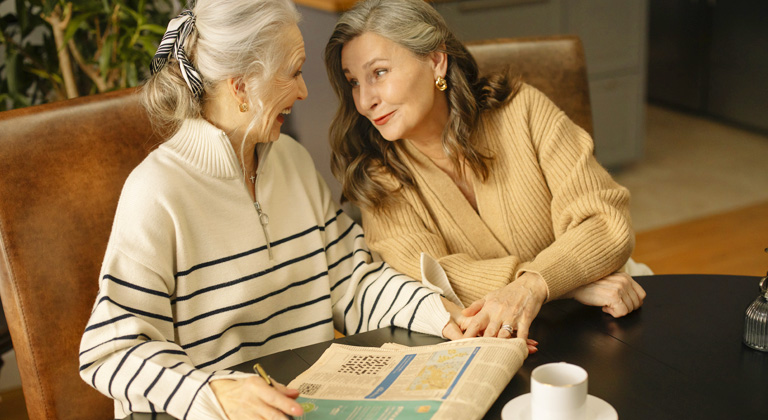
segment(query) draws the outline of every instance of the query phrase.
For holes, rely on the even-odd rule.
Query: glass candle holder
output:
[[[760,280],[759,286],[761,295],[745,310],[744,331],[743,343],[751,348],[762,351],[768,352],[768,275]]]

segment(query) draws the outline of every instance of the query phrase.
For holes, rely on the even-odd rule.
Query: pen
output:
[[[261,366],[259,363],[255,363],[253,367],[254,371],[258,373],[261,378],[271,387],[275,387],[270,377],[266,372]],[[288,416],[288,419],[294,419],[294,417],[292,416]]]
[[[253,366],[254,369],[259,375],[270,387],[274,387],[274,385],[271,379],[264,369],[263,369],[259,363],[255,363],[254,368]]]

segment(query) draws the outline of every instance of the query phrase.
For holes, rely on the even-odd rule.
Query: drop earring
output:
[[[249,108],[248,104],[244,102],[239,105],[239,109],[241,113],[247,112]]]
[[[441,76],[438,76],[436,80],[435,81],[435,85],[437,89],[441,91],[445,91],[447,88],[447,80]]]

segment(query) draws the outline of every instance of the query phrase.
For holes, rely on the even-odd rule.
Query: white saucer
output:
[[[502,420],[531,420],[531,411],[530,402],[531,394],[527,393],[519,396],[508,402],[503,408],[501,414]],[[618,420],[618,415],[615,409],[607,402],[597,397],[591,395],[587,395],[587,418],[590,420]]]

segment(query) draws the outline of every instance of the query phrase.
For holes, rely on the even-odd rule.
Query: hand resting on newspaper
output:
[[[451,318],[442,331],[444,337],[453,340],[465,338],[465,331],[472,322],[472,317],[464,315],[462,308],[443,297],[442,301],[447,311],[451,314]],[[534,340],[526,338],[527,346],[529,354],[532,354],[538,351],[537,348],[538,343]],[[489,337],[493,337],[495,335],[488,335]],[[510,339],[510,336],[505,337]]]
[[[443,268],[437,260],[426,253],[422,253],[420,261],[423,285],[440,294],[442,302],[446,310],[450,315],[450,319],[442,331],[443,337],[453,340],[481,335],[483,331],[487,331],[486,337],[512,338],[512,334],[496,334],[502,323],[488,328],[487,310],[478,315],[479,311],[493,307],[495,302],[477,301],[478,306],[465,309],[463,304],[454,291]],[[536,352],[538,343],[533,340],[527,339],[526,333],[527,347],[530,355]],[[473,332],[467,332],[471,327]],[[492,334],[490,328],[495,328]]]

